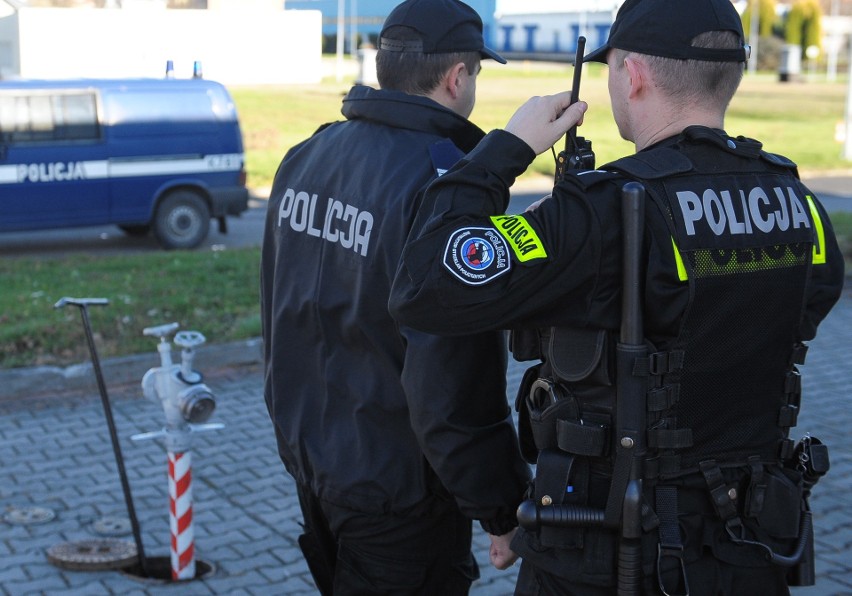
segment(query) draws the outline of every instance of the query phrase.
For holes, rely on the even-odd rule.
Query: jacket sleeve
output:
[[[507,351],[503,334],[496,332],[450,338],[434,336],[403,328],[401,332],[406,342],[405,360],[401,379],[409,406],[411,424],[422,451],[443,487],[451,494],[464,514],[480,521],[486,531],[500,536],[516,526],[515,512],[522,499],[530,477],[530,470],[521,457],[516,433],[506,395]]]
[[[808,283],[804,315],[800,329],[800,340],[807,341],[816,337],[817,327],[839,299],[844,285],[845,267],[843,256],[838,245],[830,219],[820,202],[814,198],[813,203],[818,213],[816,249],[810,277]]]
[[[504,215],[512,182],[533,160],[533,152],[524,142],[508,132],[493,131],[448,173],[432,182],[426,190],[423,209],[408,238],[394,280],[389,303],[390,313],[401,323],[426,332],[450,335],[511,328],[517,324],[532,325],[545,316],[549,324],[586,324],[589,303],[596,294],[606,227],[601,225],[601,207],[574,183],[561,183],[554,191],[554,198],[545,201],[533,211],[516,215]],[[562,308],[566,300],[577,308]]]

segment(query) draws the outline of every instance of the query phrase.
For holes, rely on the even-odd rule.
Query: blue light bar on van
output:
[[[201,61],[194,61],[193,68],[193,78],[196,79],[203,78],[202,67]]]
[[[168,79],[174,78],[174,64],[172,60],[167,60],[165,76]]]

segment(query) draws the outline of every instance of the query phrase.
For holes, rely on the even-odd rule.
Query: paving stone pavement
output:
[[[205,381],[217,395],[217,410],[211,420],[225,423],[225,429],[194,435],[192,447],[196,558],[214,567],[204,578],[178,583],[140,579],[124,572],[63,570],[47,561],[46,551],[57,544],[105,537],[96,532],[100,521],[127,516],[102,406],[93,377],[89,388],[0,401],[0,594],[11,596],[35,595],[244,594],[317,594],[296,543],[300,517],[294,485],[277,457],[273,433],[261,395],[262,376],[258,364],[249,364],[204,371]],[[804,407],[794,437],[809,432],[831,446],[831,471],[817,486],[811,501],[816,525],[817,583],[814,587],[792,589],[795,596],[852,595],[852,511],[849,496],[852,485],[852,456],[843,438],[852,423],[848,392],[852,382],[852,292],[847,288],[841,301],[824,323],[803,367]],[[141,397],[138,382],[108,388],[147,557],[167,557],[169,546],[167,468],[164,448],[160,440],[130,442],[130,435],[159,429],[163,424],[160,406]],[[471,592],[475,596],[511,595],[517,568],[497,572],[487,563],[488,538],[477,528],[474,551],[483,573]],[[40,511],[48,508],[56,517],[42,523],[21,523],[17,512]],[[508,374],[510,395],[516,388],[523,368],[512,362]],[[118,538],[133,543],[129,531]]]

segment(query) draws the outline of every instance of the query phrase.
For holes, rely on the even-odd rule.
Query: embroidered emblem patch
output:
[[[444,265],[448,270],[462,281],[470,285],[478,285],[486,283],[509,271],[511,266],[507,244],[502,236],[493,228],[468,227],[457,230],[450,236],[445,252]]]

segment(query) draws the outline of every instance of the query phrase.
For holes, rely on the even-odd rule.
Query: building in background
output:
[[[322,14],[316,10],[285,10],[280,0],[206,0],[204,10],[182,10],[166,6],[177,6],[178,0],[53,0],[54,5],[46,7],[47,1],[0,0],[0,77],[44,78],[95,77],[161,77],[165,75],[167,61],[172,61],[176,78],[192,77],[197,61],[205,77],[230,85],[314,83],[322,78],[321,43]],[[183,1],[182,8],[196,7],[197,3]]]
[[[323,50],[328,53],[335,53],[338,31],[342,30],[344,52],[353,55],[362,44],[367,43],[375,45],[384,20],[391,11],[402,0],[283,0],[288,9],[308,9],[321,11],[322,17]],[[495,27],[494,23],[497,0],[463,0],[479,14],[483,21],[483,32],[486,45],[493,47],[496,42],[494,35]]]
[[[191,76],[195,61],[201,62],[204,76],[228,84],[277,84],[318,82],[325,73],[321,53],[337,54],[337,77],[341,80],[344,67],[342,55],[358,56],[364,73],[364,56],[373,50],[360,51],[365,42],[374,45],[384,20],[399,0],[0,0],[0,77],[53,78],[72,76],[102,77],[163,76],[167,59],[174,61],[176,77]],[[486,43],[511,59],[573,61],[579,36],[585,36],[587,51],[604,44],[621,0],[465,0],[482,16]],[[848,41],[852,27],[852,0],[821,0],[831,6],[822,21],[824,42],[820,60],[826,60],[830,79],[849,55]],[[749,0],[733,0],[741,14]],[[777,0],[783,10],[788,2]]]
[[[504,0],[495,16],[496,36],[495,49],[508,58],[523,58],[543,60],[573,60],[579,37],[586,37],[587,52],[604,44],[618,8],[624,0],[540,0],[536,2],[508,2]]]
[[[590,48],[604,43],[620,1],[613,0],[465,0],[482,17],[486,44],[514,58],[573,60],[579,34],[584,35]],[[323,52],[334,53],[338,51],[337,40],[339,34],[344,38],[343,51],[353,55],[364,42],[374,45],[385,18],[400,0],[284,0],[288,8],[310,8],[322,12]]]

